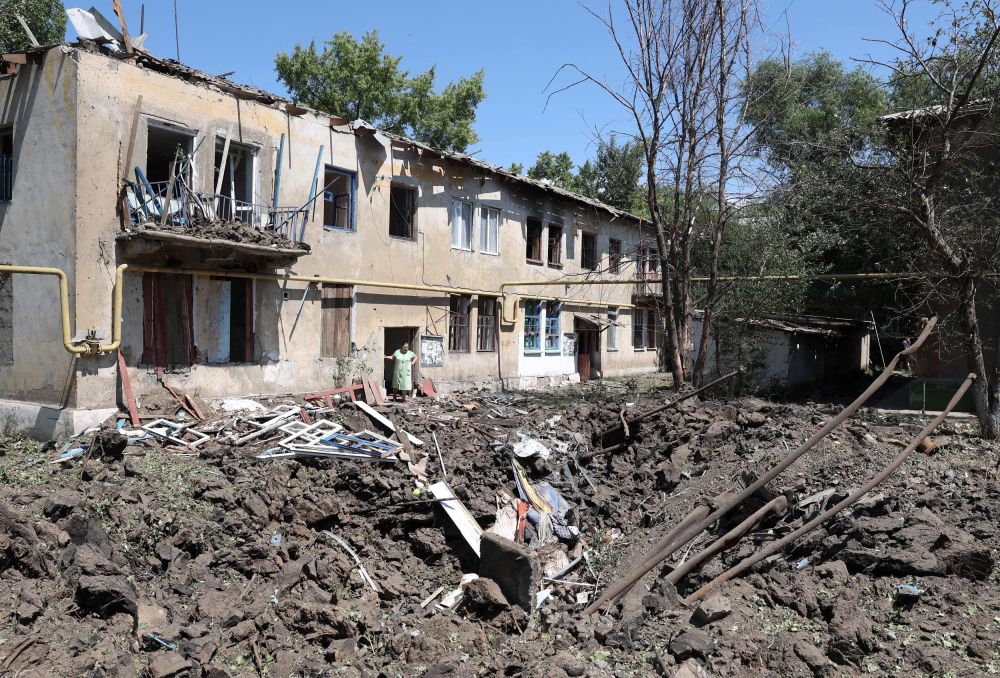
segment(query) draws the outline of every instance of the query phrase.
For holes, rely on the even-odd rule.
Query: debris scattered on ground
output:
[[[0,438],[0,593],[8,603],[0,612],[0,675],[280,676],[351,675],[741,676],[746,675],[966,675],[998,671],[1000,597],[995,564],[1000,503],[993,448],[978,439],[972,422],[949,420],[936,432],[940,443],[932,457],[916,453],[884,484],[830,521],[688,607],[680,601],[729,567],[835,506],[891,460],[925,423],[916,417],[861,410],[704,537],[681,549],[598,615],[581,613],[612,580],[631,568],[700,500],[746,485],[819,428],[839,406],[782,404],[751,398],[724,400],[688,399],[646,418],[638,416],[673,398],[665,385],[640,391],[632,382],[603,382],[558,391],[421,397],[406,404],[351,404],[364,386],[298,398],[198,400],[199,419],[192,419],[181,403],[145,415],[137,428],[126,414],[67,441],[45,446],[11,436]],[[673,583],[669,573],[768,504],[744,536]],[[605,449],[603,433],[624,423],[629,431]]]

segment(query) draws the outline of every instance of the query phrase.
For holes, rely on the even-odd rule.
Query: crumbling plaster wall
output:
[[[580,234],[585,228],[597,232],[602,268],[607,266],[608,237],[620,238],[628,252],[640,237],[634,225],[607,222],[605,216],[463,165],[392,147],[384,137],[358,137],[342,128],[331,129],[328,118],[312,115],[292,116],[267,105],[238,99],[176,78],[88,52],[81,52],[80,150],[88,159],[78,167],[80,185],[87,188],[78,201],[78,258],[81,326],[109,328],[114,265],[121,262],[114,240],[120,224],[115,203],[121,180],[145,160],[146,125],[155,120],[196,131],[195,190],[212,191],[215,138],[232,129],[234,140],[258,146],[258,202],[270,202],[279,138],[287,134],[279,204],[298,205],[307,200],[318,149],[323,145],[323,163],[356,172],[355,229],[348,231],[323,229],[321,204],[312,212],[303,237],[313,250],[294,266],[295,273],[416,285],[456,286],[495,294],[502,282],[515,279],[546,280],[584,272],[579,268]],[[170,378],[178,387],[203,396],[299,392],[331,387],[347,362],[319,356],[322,319],[320,290],[314,285],[298,314],[305,283],[257,282],[255,296],[257,365],[195,365]],[[420,333],[447,337],[448,298],[442,294],[359,287],[353,317],[354,362],[381,376],[384,327],[416,327]],[[517,376],[523,370],[522,323],[501,326],[502,364],[495,354],[475,351],[475,311],[470,319],[471,352],[446,356],[443,367],[422,370],[446,388]],[[126,273],[122,348],[139,394],[158,387],[148,367],[140,365],[142,338],[141,275]],[[524,262],[526,217],[561,222],[565,230],[562,268],[533,266]],[[79,374],[80,407],[96,407],[114,400],[117,381],[113,355],[88,361]],[[390,184],[394,179],[418,187],[417,235],[413,240],[388,236]],[[619,351],[603,357],[605,374],[655,368],[655,355],[630,351],[628,326],[619,329]],[[469,200],[474,206],[473,251],[451,248],[449,213],[453,198]],[[479,253],[479,207],[501,206],[500,255]],[[573,289],[578,297],[629,304],[630,286]],[[559,357],[529,371],[541,375],[565,375],[576,371],[571,359]],[[195,314],[195,342],[212,343],[211,328]],[[526,290],[547,296],[565,295],[567,287],[562,284]],[[561,331],[572,331],[573,311],[564,310]],[[604,313],[603,309],[587,306],[586,313]],[[635,273],[627,265],[622,275]]]
[[[0,263],[62,268],[69,276],[72,327],[79,327],[79,315],[74,312],[75,244],[75,207],[77,151],[76,119],[78,72],[74,50],[52,49],[43,56],[43,64],[21,66],[15,75],[0,76],[0,127],[13,124],[15,175],[12,200],[0,205]],[[13,365],[0,367],[0,398],[59,406],[72,401],[74,358],[63,348],[57,278],[15,274],[9,284],[13,286]]]

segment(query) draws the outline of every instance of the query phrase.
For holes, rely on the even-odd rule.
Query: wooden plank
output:
[[[175,399],[181,407],[183,409],[194,418],[199,419],[199,418],[194,411],[174,389],[167,383],[161,379],[161,383]]]
[[[200,405],[191,395],[185,394],[184,397],[185,400],[194,412],[197,417],[198,418],[203,420],[206,419],[204,412]]]
[[[370,417],[390,432],[396,432],[396,427],[390,420],[375,410],[366,403],[362,401],[358,401],[353,404],[363,411]],[[417,446],[421,446],[425,443],[420,439],[407,432],[406,434],[411,444]]]
[[[366,376],[362,376],[362,385],[366,403],[372,404],[375,402],[375,398],[368,380]]]
[[[421,381],[420,388],[421,392],[428,397],[436,397],[437,395],[433,382],[430,377],[426,377]]]
[[[124,13],[121,5],[120,0],[113,0],[113,9],[119,21],[125,44],[124,46],[127,53],[130,57],[133,53],[133,49],[126,22]]]
[[[381,406],[387,404],[382,389],[381,384],[372,377],[367,375],[367,379],[370,387],[374,395],[375,400],[375,404]]]
[[[441,500],[440,505],[459,530],[476,555],[480,556],[480,546],[482,534],[482,529],[463,503],[455,497],[453,492],[446,482],[442,481],[429,486],[429,490],[435,498]]]
[[[137,427],[141,425],[141,419],[139,415],[124,357],[120,349],[117,358],[120,377],[122,381],[123,392],[132,425]]]

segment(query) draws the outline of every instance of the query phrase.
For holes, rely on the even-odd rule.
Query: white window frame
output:
[[[474,213],[472,202],[456,198],[452,200],[450,215],[451,235],[451,248],[466,251],[473,251],[473,246],[474,227],[473,222]],[[456,236],[462,236],[463,234],[456,230],[458,226],[456,222],[456,207],[460,205],[468,208],[468,217],[466,220],[466,227],[467,245],[464,245],[461,240],[456,244]]]
[[[484,254],[493,255],[500,255],[500,232],[503,219],[503,214],[500,208],[483,205],[480,208],[480,252]],[[491,250],[488,243],[489,227],[489,217],[494,214],[496,215],[495,228],[495,247]]]
[[[607,351],[618,352],[618,335],[617,331],[618,327],[615,323],[618,322],[620,311],[619,307],[608,307],[607,314],[609,322],[607,329],[606,340],[606,347]]]

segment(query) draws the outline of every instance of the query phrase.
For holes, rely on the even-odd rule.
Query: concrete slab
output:
[[[481,553],[479,576],[494,580],[510,603],[518,605],[530,613],[534,609],[537,591],[541,588],[541,567],[537,553],[525,546],[495,534],[487,532],[482,535],[480,543]]]

